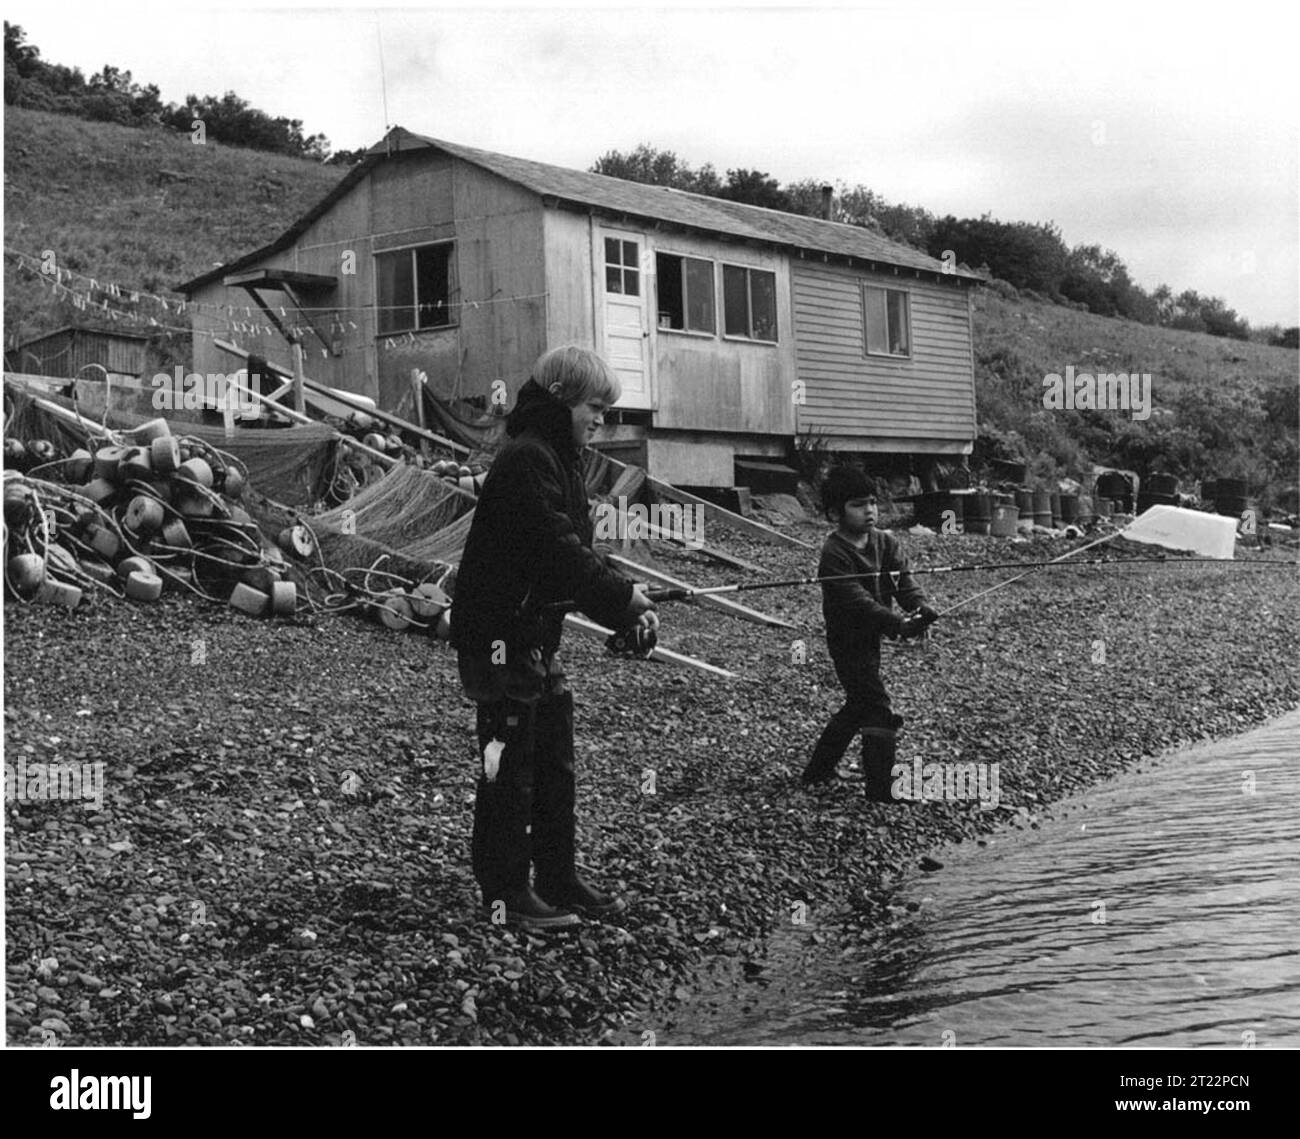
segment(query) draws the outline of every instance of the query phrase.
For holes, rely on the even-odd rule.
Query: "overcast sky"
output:
[[[95,72],[108,62],[160,87],[164,101],[232,90],[269,114],[301,119],[307,134],[325,133],[336,150],[371,144],[392,124],[464,144],[582,169],[607,151],[647,142],[697,166],[758,168],[785,182],[806,177],[866,185],[885,197],[945,214],[1058,223],[1068,244],[1095,243],[1117,250],[1138,282],[1218,295],[1253,323],[1300,323],[1300,182],[1293,24],[1278,4],[1031,3],[934,3],[887,0],[871,6],[518,6],[511,8],[237,6],[8,0],[4,18],[21,25],[46,60]],[[387,88],[387,113],[380,78],[380,43]]]

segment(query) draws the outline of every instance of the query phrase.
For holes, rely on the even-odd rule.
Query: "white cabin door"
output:
[[[653,283],[648,277],[644,256],[645,242],[640,234],[605,229],[600,231],[599,255],[603,261],[599,289],[602,299],[604,354],[618,376],[622,386],[622,396],[617,407],[633,409],[650,409],[652,405],[651,378],[651,357],[647,314],[648,295]]]

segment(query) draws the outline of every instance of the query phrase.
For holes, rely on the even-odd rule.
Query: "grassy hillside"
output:
[[[974,459],[1028,459],[1037,478],[1078,474],[1090,462],[1112,463],[1141,471],[1164,470],[1187,478],[1245,476],[1294,511],[1300,425],[1296,351],[1153,327],[1019,298],[999,284],[976,294],[975,346],[980,436]],[[326,193],[344,174],[335,167],[212,144],[199,146],[165,130],[139,130],[9,107],[5,116],[6,247],[36,255],[53,248],[62,266],[136,289],[168,294],[179,282],[268,242]],[[1043,406],[1043,377],[1071,365],[1078,371],[1151,373],[1153,414],[1138,422],[1125,412],[1047,411]],[[87,317],[51,296],[5,257],[5,345]],[[182,333],[157,336],[160,361],[187,362],[188,338]]]
[[[171,297],[178,283],[269,241],[328,192],[345,174],[340,168],[209,143],[197,145],[171,131],[135,129],[49,113],[5,107],[5,248],[39,256],[47,248],[55,251],[59,266],[125,286]],[[11,257],[5,256],[5,346],[86,318],[66,303],[54,302],[49,291],[16,270]]]

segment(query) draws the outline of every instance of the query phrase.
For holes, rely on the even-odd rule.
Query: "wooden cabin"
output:
[[[820,436],[833,451],[958,455],[969,452],[976,432],[970,297],[978,276],[856,227],[588,173],[465,147],[393,128],[324,200],[272,243],[180,286],[192,303],[195,372],[232,372],[239,364],[214,344],[223,337],[288,368],[293,361],[287,335],[301,335],[309,378],[371,397],[385,410],[410,415],[412,369],[422,372],[436,397],[511,404],[537,356],[550,347],[574,342],[601,350],[620,375],[624,395],[596,445],[644,465],[657,477],[687,485],[731,486],[736,458],[784,458],[797,434]]]
[[[20,344],[7,354],[9,369],[19,373],[73,379],[103,380],[106,372],[110,379],[136,379],[144,374],[148,361],[148,336],[86,327],[66,326]]]

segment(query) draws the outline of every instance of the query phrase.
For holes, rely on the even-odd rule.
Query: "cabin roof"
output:
[[[757,241],[817,255],[854,258],[890,266],[936,273],[944,271],[940,260],[851,224],[834,222],[523,159],[419,135],[395,126],[325,197],[273,242],[224,266],[209,271],[178,286],[187,294],[224,276],[235,273],[292,245],[312,224],[381,163],[401,154],[427,149],[436,150],[479,167],[535,193],[552,203],[589,208],[619,217],[638,218],[734,238]],[[958,268],[950,275],[970,281],[982,281],[980,274]]]

